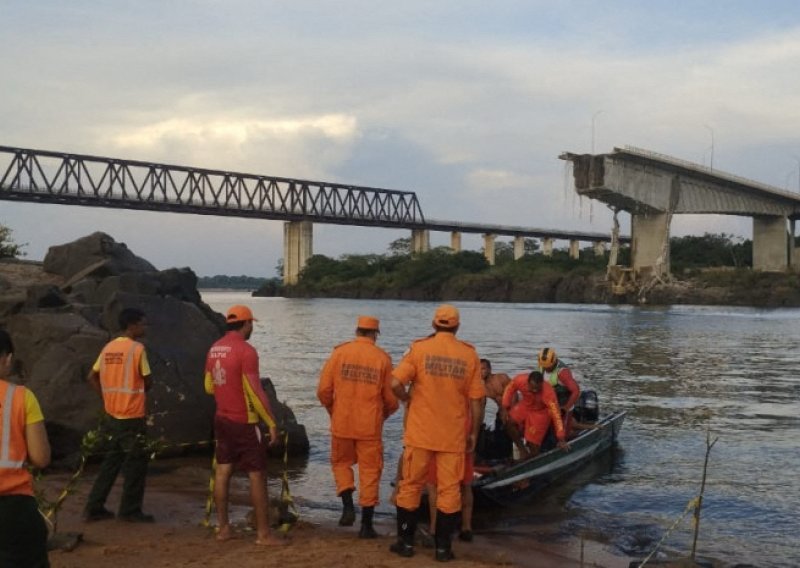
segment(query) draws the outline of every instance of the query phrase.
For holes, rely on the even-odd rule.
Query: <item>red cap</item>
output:
[[[460,317],[458,309],[451,305],[443,304],[437,308],[432,322],[434,326],[445,328],[454,328],[459,325]]]
[[[227,313],[226,320],[227,323],[233,323],[243,321],[259,321],[253,317],[252,311],[247,306],[241,305],[235,305],[230,307]]]
[[[380,331],[379,325],[379,321],[377,318],[369,316],[359,316],[357,322],[357,328],[361,329],[368,330]]]

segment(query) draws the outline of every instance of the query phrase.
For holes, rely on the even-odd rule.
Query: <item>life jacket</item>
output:
[[[559,405],[562,406],[568,401],[571,394],[569,390],[560,383],[558,376],[560,371],[567,367],[559,359],[552,371],[548,373],[541,368],[539,369],[543,374],[547,382],[552,386],[555,391]]]
[[[27,446],[25,436],[26,417],[25,412],[25,388],[0,380],[0,495],[34,495],[33,489],[32,476],[25,466],[27,455]]]
[[[140,372],[140,364],[144,346],[140,343],[128,338],[122,337],[108,343],[104,348],[100,356],[100,379],[105,409],[108,414],[118,419],[140,418],[145,416],[145,384]]]

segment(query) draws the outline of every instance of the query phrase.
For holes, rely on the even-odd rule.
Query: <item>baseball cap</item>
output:
[[[459,325],[460,318],[458,309],[451,305],[445,304],[441,304],[436,310],[433,320],[433,325],[445,328],[453,328]]]
[[[359,316],[357,322],[357,328],[361,329],[368,330],[380,331],[379,325],[379,321],[377,318],[369,316]]]
[[[233,323],[243,321],[259,321],[253,317],[252,311],[247,306],[241,305],[235,305],[230,307],[227,313],[226,320],[227,323]]]

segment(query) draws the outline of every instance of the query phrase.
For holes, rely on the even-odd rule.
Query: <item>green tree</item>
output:
[[[389,251],[392,256],[405,256],[410,255],[411,251],[411,237],[407,238],[399,238],[393,241],[389,245]]]
[[[22,257],[26,256],[22,249],[26,244],[18,244],[13,241],[12,236],[12,230],[6,226],[0,225],[0,258],[13,258]]]

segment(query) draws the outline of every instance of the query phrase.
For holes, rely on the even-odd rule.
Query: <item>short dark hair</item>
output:
[[[248,320],[239,320],[241,321],[227,322],[226,325],[226,331],[238,331],[244,327]]]
[[[130,326],[140,323],[145,317],[145,313],[141,310],[136,308],[125,308],[120,313],[118,317],[119,326],[122,330],[126,330]]]
[[[14,348],[12,340],[9,334],[4,330],[0,328],[0,356],[4,356],[9,354],[14,353]]]
[[[543,382],[544,378],[543,374],[540,371],[536,370],[530,373],[528,379],[529,382],[533,382],[538,384]]]
[[[485,364],[491,371],[492,366],[490,360],[489,360],[485,358],[481,358],[480,361],[481,364]]]

